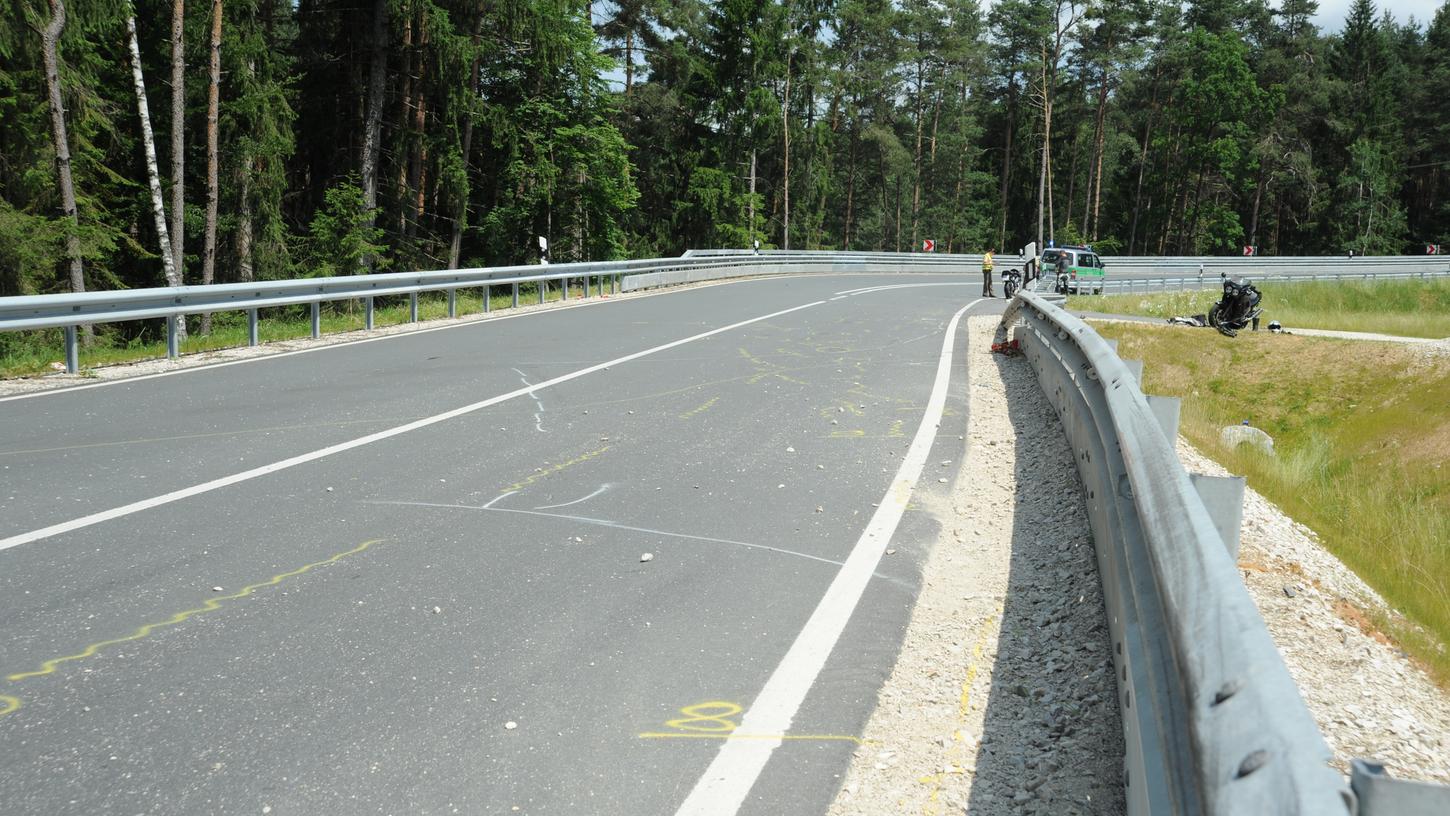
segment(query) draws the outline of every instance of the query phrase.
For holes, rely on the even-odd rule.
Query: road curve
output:
[[[0,795],[3,813],[824,813],[895,655],[938,522],[909,504],[911,491],[944,491],[964,448],[965,370],[955,315],[1000,309],[1001,301],[975,302],[974,276],[804,276],[756,280],[611,301],[156,378],[0,401]],[[708,780],[734,773],[724,794]]]

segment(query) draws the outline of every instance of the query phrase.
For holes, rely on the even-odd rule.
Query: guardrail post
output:
[[[375,321],[374,297],[369,296],[365,298],[365,329],[370,331],[374,329]]]
[[[518,308],[519,304],[519,283],[515,281],[512,285],[512,304],[513,308]]]
[[[259,344],[258,317],[258,308],[247,309],[248,327],[248,345],[254,347]]]
[[[457,294],[455,289],[447,289],[448,301],[448,318],[456,318],[457,314]]]
[[[311,308],[311,335],[313,339],[319,339],[321,335],[320,314],[320,301],[315,301],[310,304]]]
[[[483,286],[482,293],[483,302],[482,309],[483,313],[488,314],[491,310],[491,289],[490,285],[486,284]]]
[[[1190,481],[1209,513],[1212,522],[1224,544],[1231,559],[1237,561],[1240,540],[1245,476],[1215,476],[1193,473],[1188,473]]]
[[[611,294],[617,295],[619,286],[619,276],[617,273],[611,276]]]
[[[418,322],[419,316],[418,293],[413,291],[410,295],[410,316],[409,320],[414,323]]]
[[[537,285],[538,295],[538,301],[541,305],[545,303],[548,289],[548,282],[546,279],[538,281]]]
[[[63,328],[66,359],[66,369],[69,374],[77,374],[79,369],[78,360],[78,351],[77,326],[67,326]]]
[[[567,303],[569,296],[569,279],[566,275],[561,281],[562,287],[562,301]]]
[[[175,359],[179,357],[179,342],[177,328],[177,323],[178,317],[174,315],[167,316],[167,355],[169,359]]]

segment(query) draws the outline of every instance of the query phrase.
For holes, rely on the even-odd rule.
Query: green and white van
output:
[[[1102,294],[1105,275],[1105,270],[1101,258],[1090,247],[1078,246],[1063,246],[1045,249],[1041,255],[1040,268],[1044,276],[1057,276],[1057,262],[1060,255],[1066,255],[1068,276],[1065,287],[1068,293],[1090,292],[1094,294]]]

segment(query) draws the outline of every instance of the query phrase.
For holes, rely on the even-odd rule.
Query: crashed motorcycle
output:
[[[1256,331],[1262,310],[1261,303],[1262,295],[1247,279],[1235,280],[1223,275],[1223,294],[1220,300],[1210,308],[1207,317],[1208,324],[1226,336],[1233,337],[1241,330],[1252,324]]]
[[[1022,273],[1016,269],[1008,270],[1003,273],[1003,284],[1004,296],[1009,299],[1013,297],[1018,288],[1020,288],[1022,280]]]

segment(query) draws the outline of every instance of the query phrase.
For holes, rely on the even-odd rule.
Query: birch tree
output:
[[[182,286],[180,272],[174,263],[168,232],[165,205],[157,161],[154,136],[151,125],[141,62],[134,7],[128,5],[126,25],[133,82],[142,134],[153,212],[165,280],[169,286]],[[185,320],[178,320],[178,337],[184,340],[186,336]]]

